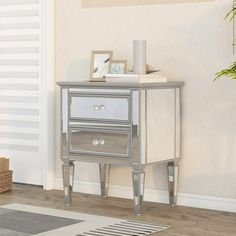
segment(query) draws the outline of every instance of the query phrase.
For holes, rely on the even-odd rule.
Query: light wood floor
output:
[[[138,217],[133,214],[132,204],[133,204],[131,200],[122,199],[109,197],[105,198],[93,195],[79,194],[75,193],[73,196],[73,204],[69,207],[64,206],[63,201],[63,195],[62,191],[45,191],[39,187],[16,184],[18,185],[14,185],[13,191],[6,193],[0,195],[0,205],[12,203],[19,203],[52,208],[63,209],[106,216],[116,217],[125,219],[129,219],[146,221],[150,223],[156,223],[169,224],[172,226],[169,230],[152,235],[161,236],[218,236],[236,236],[236,214],[198,209],[178,206],[176,207],[171,207],[167,205],[147,202],[144,203],[142,215]]]

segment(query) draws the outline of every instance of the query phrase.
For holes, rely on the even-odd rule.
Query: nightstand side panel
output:
[[[147,93],[147,154],[147,163],[159,162],[176,158],[175,157],[175,142],[176,136],[175,138],[176,133],[175,128],[175,89],[160,89],[158,90],[148,90]]]

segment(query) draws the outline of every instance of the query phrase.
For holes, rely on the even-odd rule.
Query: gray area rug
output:
[[[45,208],[19,204],[11,204],[0,207],[0,236],[28,236],[32,235],[49,236],[97,236],[135,236],[150,235],[154,233],[162,231],[169,228],[169,226],[157,224],[150,224],[142,222],[130,221],[114,218],[85,214],[75,212]]]
[[[78,223],[83,222],[82,220],[78,220],[59,217],[47,215],[28,212],[23,211],[0,208],[0,236],[5,235],[11,236],[20,235],[33,235],[49,231],[67,226]]]

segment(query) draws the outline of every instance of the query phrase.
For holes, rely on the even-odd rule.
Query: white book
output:
[[[137,74],[107,74],[103,77],[106,78],[135,78],[140,76]]]
[[[143,75],[131,74],[124,74],[120,75],[116,74],[108,74],[105,76],[105,80],[106,82],[121,83],[158,83],[163,83],[168,81],[167,77],[163,76],[164,75],[157,73],[159,74],[147,74]]]

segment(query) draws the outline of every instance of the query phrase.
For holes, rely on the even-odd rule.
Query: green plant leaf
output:
[[[232,63],[233,64],[228,67],[230,68],[224,69],[220,71],[215,74],[215,78],[214,81],[215,81],[223,77],[228,77],[230,79],[236,79],[236,61]],[[225,17],[225,19],[229,19],[231,22],[236,16],[236,0],[233,1],[233,6],[231,10],[229,11]]]
[[[233,62],[231,66],[229,68],[225,69],[224,69],[220,71],[215,74],[215,78],[214,81],[219,79],[223,77],[227,77],[231,79],[236,79],[236,62]]]
[[[225,19],[228,19],[228,17],[230,21],[232,21],[236,15],[236,7],[234,7],[225,17]]]
[[[228,17],[230,21],[232,21],[236,15],[236,1],[234,0],[233,2],[233,6],[231,10],[229,11],[225,17],[225,19],[228,19]]]

